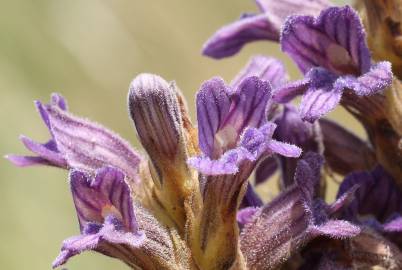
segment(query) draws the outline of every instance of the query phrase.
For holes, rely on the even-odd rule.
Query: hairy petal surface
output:
[[[302,102],[300,108],[303,119],[312,122],[330,111],[338,105],[345,90],[350,91],[353,98],[379,93],[392,83],[391,65],[387,61],[372,65],[369,51],[365,39],[364,29],[357,13],[348,6],[343,7],[333,7],[323,10],[317,18],[309,16],[290,16],[287,20],[283,29],[281,39],[282,50],[287,53],[296,63],[301,71],[305,74],[306,79],[283,86],[274,93],[274,99],[278,102],[286,102],[298,95],[303,94]],[[360,107],[355,104],[356,110]]]
[[[360,185],[359,189],[355,193],[356,198],[343,212],[343,214],[346,219],[364,224],[373,225],[375,229],[385,230],[384,225],[373,223],[372,218],[373,216],[379,223],[388,223],[389,228],[397,229],[402,212],[402,194],[392,178],[381,166],[378,166],[370,172],[355,172],[348,175],[340,186],[338,193],[338,197],[342,195],[349,190],[352,185]],[[389,225],[393,223],[395,226]],[[399,233],[400,231],[401,227],[399,227]],[[364,217],[370,217],[367,219]]]
[[[320,66],[338,75],[345,74],[353,74],[357,75],[365,73],[370,69],[370,56],[369,51],[365,42],[365,36],[362,24],[356,12],[348,6],[343,7],[334,7],[326,9],[316,18],[309,16],[292,16],[288,18],[282,31],[281,42],[282,50],[290,55],[303,73],[307,73],[311,68]]]
[[[139,226],[134,212],[131,194],[123,173],[111,167],[105,167],[96,171],[95,177],[91,178],[84,172],[75,170],[71,172],[70,177],[71,189],[80,225],[81,235],[72,237],[64,241],[61,253],[54,263],[53,268],[63,264],[71,257],[87,250],[96,250],[114,257],[121,259],[129,265],[135,264],[129,257],[130,249],[138,249],[144,242],[145,234],[139,230]]]
[[[53,94],[52,99],[50,104],[35,103],[43,120],[49,129],[53,138],[47,143],[42,145],[34,142],[23,136],[22,140],[29,150],[39,155],[39,157],[25,159],[24,165],[31,165],[33,160],[42,164],[47,164],[64,168],[73,168],[83,170],[89,172],[93,172],[97,169],[108,165],[116,167],[124,171],[125,174],[132,179],[137,179],[137,171],[141,158],[126,141],[116,134],[100,125],[75,116],[66,111],[67,107],[66,103],[60,95]]]
[[[277,267],[308,242],[319,236],[323,236],[340,239],[357,235],[360,231],[359,228],[346,221],[330,219],[330,214],[322,201],[313,201],[314,188],[319,181],[322,158],[312,153],[305,156],[304,160],[300,160],[296,171],[295,180],[295,184],[288,189],[271,202],[263,207],[254,214],[250,222],[245,224],[240,237],[241,249],[246,258],[247,266],[252,269],[274,269]]]
[[[128,98],[128,102],[130,115],[134,123],[140,141],[148,153],[151,162],[150,167],[152,178],[155,184],[154,191],[159,201],[172,219],[178,226],[180,230],[184,230],[187,217],[193,215],[187,211],[191,211],[186,205],[191,203],[196,207],[197,203],[193,196],[199,195],[198,189],[198,181],[192,177],[191,173],[186,163],[191,143],[184,127],[184,122],[187,126],[191,124],[180,105],[180,94],[174,83],[170,84],[160,77],[152,74],[139,74],[131,83]]]
[[[371,66],[370,70],[366,73],[359,77],[350,76],[340,77],[336,83],[341,85],[345,88],[351,89],[359,96],[364,96],[376,94],[386,88],[392,84],[392,77],[391,64],[388,62],[379,62]]]
[[[272,40],[277,41],[279,37],[279,32],[280,26],[274,22],[269,20],[266,14],[257,14],[259,15],[244,16],[237,21],[221,28],[203,45],[203,54],[210,57],[218,59],[234,55],[247,43],[249,42],[261,40]]]

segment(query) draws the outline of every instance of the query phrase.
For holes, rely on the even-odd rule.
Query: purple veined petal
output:
[[[274,58],[258,55],[252,57],[247,64],[237,75],[232,81],[231,84],[232,88],[237,88],[244,79],[248,77],[255,76],[262,80],[268,81],[274,89],[284,84],[288,79],[288,75],[284,66],[282,62]]]
[[[391,64],[388,62],[380,62],[373,65],[368,72],[358,77],[351,76],[341,77],[338,79],[338,83],[343,84],[345,88],[352,89],[357,95],[361,96],[372,95],[380,92],[392,84],[392,77]]]
[[[240,210],[239,211],[237,214],[237,222],[241,225],[243,226],[248,223],[252,221],[253,217],[259,209],[258,207],[248,207]]]
[[[6,158],[10,160],[13,164],[17,166],[24,167],[38,165],[45,165],[59,167],[64,168],[68,168],[67,162],[64,156],[59,151],[52,132],[50,126],[50,121],[48,113],[40,101],[35,101],[35,105],[42,119],[48,128],[53,138],[46,143],[42,144],[34,141],[29,138],[22,135],[21,134],[20,139],[26,148],[38,156],[7,155]],[[56,106],[63,110],[67,108],[66,102],[60,95],[56,94],[52,94],[52,103]]]
[[[338,105],[341,99],[343,92],[343,85],[334,84],[335,78],[332,74],[325,70],[318,68],[310,71],[308,75],[312,81],[307,90],[303,95],[300,107],[300,114],[303,120],[307,121],[312,123],[319,118],[332,110]]]
[[[91,173],[101,167],[110,165],[119,168],[124,171],[126,175],[132,179],[138,179],[137,171],[141,158],[132,148],[129,143],[116,134],[108,130],[100,125],[78,117],[74,116],[67,111],[67,102],[58,94],[53,94],[51,100],[50,104],[44,105],[38,101],[35,104],[43,120],[51,133],[52,139],[44,144],[37,143],[26,137],[21,138],[25,146],[31,151],[38,155],[38,157],[19,157],[12,154],[9,158],[18,165],[26,166],[40,164],[50,165],[65,168],[72,168],[84,170]]]
[[[184,139],[181,113],[177,96],[177,90],[175,84],[170,84],[159,76],[152,74],[139,74],[131,83],[128,98],[130,116],[134,122],[139,139],[156,166],[160,170],[162,166],[159,164],[163,158],[172,160],[185,152]]]
[[[133,179],[137,179],[137,171],[141,158],[132,148],[129,143],[116,134],[98,124],[74,116],[53,106],[46,106],[45,108],[49,118],[51,126],[51,130],[54,136],[59,151],[67,161],[69,167],[75,168],[91,172],[101,167],[110,165],[119,168],[125,172],[127,176]]]
[[[244,130],[250,127],[258,127],[267,121],[266,116],[267,104],[271,94],[271,88],[268,82],[260,80],[256,77],[248,77],[235,89],[226,86],[222,79],[215,78],[204,83],[197,95],[197,113],[200,147],[203,153],[211,158],[217,159],[227,150],[235,148]]]
[[[255,0],[258,6],[262,12],[267,12],[271,16],[276,16],[284,22],[287,16],[294,14],[307,15],[319,15],[320,11],[330,6],[332,4],[326,0],[307,0],[303,1],[293,0]]]
[[[261,14],[257,15],[244,17],[237,21],[221,28],[203,45],[203,54],[212,58],[219,59],[236,54],[246,43],[261,40],[271,40],[275,41],[279,40],[279,32],[281,25],[269,20],[266,14]]]
[[[55,166],[65,168],[67,168],[67,163],[65,159],[63,158],[62,154],[57,151],[57,147],[55,142],[52,140],[45,144],[42,144],[35,142],[29,138],[22,135],[20,139],[24,145],[27,149],[48,161]]]
[[[277,161],[274,156],[270,156],[266,158],[257,166],[255,173],[255,184],[257,185],[262,183],[273,175],[278,168],[278,164]]]
[[[269,83],[261,80],[254,76],[244,79],[240,85],[230,97],[231,101],[231,107],[227,117],[223,123],[222,126],[217,135],[220,140],[231,141],[231,144],[235,144],[238,140],[240,136],[246,128],[254,127],[257,128],[264,124],[267,120],[266,113],[268,102],[271,96],[271,87]]]
[[[296,97],[303,94],[307,89],[310,83],[311,83],[311,79],[307,77],[306,77],[301,80],[299,80],[292,82],[287,83],[283,85],[276,89],[273,93],[272,99],[276,102],[282,104],[287,103],[294,99]]]
[[[132,201],[128,186],[124,181],[124,175],[116,169],[108,167],[98,170],[94,178],[83,172],[71,171],[71,182],[74,199],[82,226],[81,231],[82,235],[68,239],[64,242],[61,253],[54,263],[54,267],[63,264],[71,257],[87,250],[93,250],[121,260],[133,268],[150,269],[189,269],[191,263],[188,259],[190,255],[188,250],[184,248],[181,252],[176,252],[177,244],[172,242],[172,232],[160,224],[157,219],[137,203]]]
[[[196,99],[197,113],[199,136],[199,145],[204,154],[211,157],[214,156],[215,135],[229,113],[230,106],[229,91],[223,80],[219,78],[214,78],[204,83],[203,83],[197,95]]]
[[[402,213],[402,194],[392,178],[381,166],[378,166],[370,172],[357,172],[349,174],[340,185],[337,197],[339,197],[346,193],[353,185],[360,185],[360,187],[355,193],[356,198],[343,212],[345,218],[354,221],[359,220],[359,216],[370,215],[374,216],[378,221],[382,223],[384,222],[395,213]],[[364,222],[364,220],[360,220],[360,222]]]
[[[363,74],[369,70],[371,63],[369,50],[365,41],[365,36],[362,24],[358,15],[352,8],[346,6],[344,7],[333,7],[326,9],[316,18],[309,16],[292,16],[287,19],[281,34],[281,40],[282,50],[290,55],[304,74],[311,69],[309,68],[320,66],[325,68],[338,75],[347,74],[351,74],[356,75]]]
[[[71,190],[80,223],[81,231],[88,222],[96,222],[102,224],[105,218],[108,214],[112,214],[120,218],[123,226],[122,230],[135,233],[138,231],[138,226],[132,204],[133,204],[129,187],[125,181],[123,173],[116,169],[109,167],[98,169],[94,178],[92,179],[85,173],[80,171],[74,170],[70,173]]]

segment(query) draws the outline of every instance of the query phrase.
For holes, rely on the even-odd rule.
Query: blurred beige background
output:
[[[65,0],[1,0],[0,23],[0,119],[1,123],[0,144],[0,153],[27,153],[17,139],[20,133],[41,141],[47,140],[49,135],[34,108],[32,100],[37,99],[47,102],[51,92],[60,92],[67,98],[71,111],[101,123],[119,133],[138,147],[132,125],[128,117],[126,106],[126,96],[129,83],[136,74],[143,72],[157,73],[168,80],[176,80],[188,100],[194,118],[193,96],[201,83],[213,76],[219,75],[230,81],[252,54],[259,53],[274,56],[286,62],[294,79],[299,75],[287,57],[279,51],[278,45],[266,42],[253,43],[235,57],[220,61],[211,60],[200,55],[202,44],[217,28],[236,19],[243,11],[258,11],[252,0],[156,0],[152,1],[128,0]],[[4,160],[0,160],[0,191],[1,205],[0,226],[0,269],[50,269],[51,263],[58,253],[62,240],[79,232],[67,181],[67,172],[57,169],[40,167],[21,169],[16,168]],[[94,253],[87,253],[71,260],[67,269],[128,269],[121,263]],[[338,109],[331,117],[344,118],[346,114]],[[347,122],[348,126],[354,128],[355,122]]]

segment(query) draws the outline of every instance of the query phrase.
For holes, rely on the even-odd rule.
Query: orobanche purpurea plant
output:
[[[212,269],[402,269],[402,87],[400,81],[402,74],[402,0],[373,0],[357,1],[354,6],[337,6],[326,0],[256,0],[260,13],[243,15],[237,21],[219,29],[204,45],[203,54],[217,59],[234,55],[249,42],[260,40],[279,42],[281,48],[295,63],[303,75],[302,80],[290,80],[282,63],[274,58],[260,55],[252,57],[249,62],[229,84],[219,77],[204,81],[196,95],[197,124],[191,123],[183,96],[175,82],[168,82],[154,74],[139,74],[130,84],[128,96],[128,110],[139,139],[147,155],[140,154],[118,135],[102,126],[71,114],[62,95],[53,94],[49,103],[36,102],[36,107],[50,133],[50,140],[42,145],[22,135],[21,140],[33,156],[7,155],[8,159],[18,166],[49,165],[68,170],[70,187],[77,214],[80,232],[64,241],[59,255],[53,263],[53,268],[63,265],[72,257],[84,251],[94,251],[121,260],[133,269]],[[363,140],[336,123],[322,117],[338,106],[342,106],[362,124],[367,134],[367,140]],[[279,170],[279,193],[273,198],[261,198],[254,187],[270,179]],[[334,202],[325,202],[326,183],[335,172],[343,179]],[[296,107],[293,100],[299,96],[301,100]]]

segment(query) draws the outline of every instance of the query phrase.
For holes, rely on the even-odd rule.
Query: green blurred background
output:
[[[0,23],[0,118],[1,122],[0,153],[27,153],[17,139],[21,133],[43,142],[50,136],[36,112],[32,101],[36,99],[47,101],[51,92],[60,92],[67,98],[71,111],[101,123],[119,133],[138,148],[138,143],[127,113],[126,100],[128,86],[133,77],[142,72],[156,73],[168,80],[175,80],[186,96],[194,118],[193,96],[201,83],[215,75],[219,75],[230,81],[253,53],[272,55],[284,61],[289,68],[292,79],[300,75],[286,56],[281,53],[277,44],[260,42],[249,45],[235,57],[219,61],[202,57],[200,53],[203,42],[219,27],[234,20],[244,11],[258,11],[252,0],[156,0],[152,1],[128,0],[65,0],[1,0]],[[62,240],[79,232],[67,181],[67,171],[41,167],[18,169],[3,159],[0,163],[0,194],[2,209],[0,217],[0,269],[50,269],[51,263],[58,253]],[[71,260],[67,269],[128,269],[121,263],[94,253],[87,253]],[[345,119],[346,113],[338,109],[329,116],[338,119]],[[361,133],[361,129],[349,118],[343,123]]]

